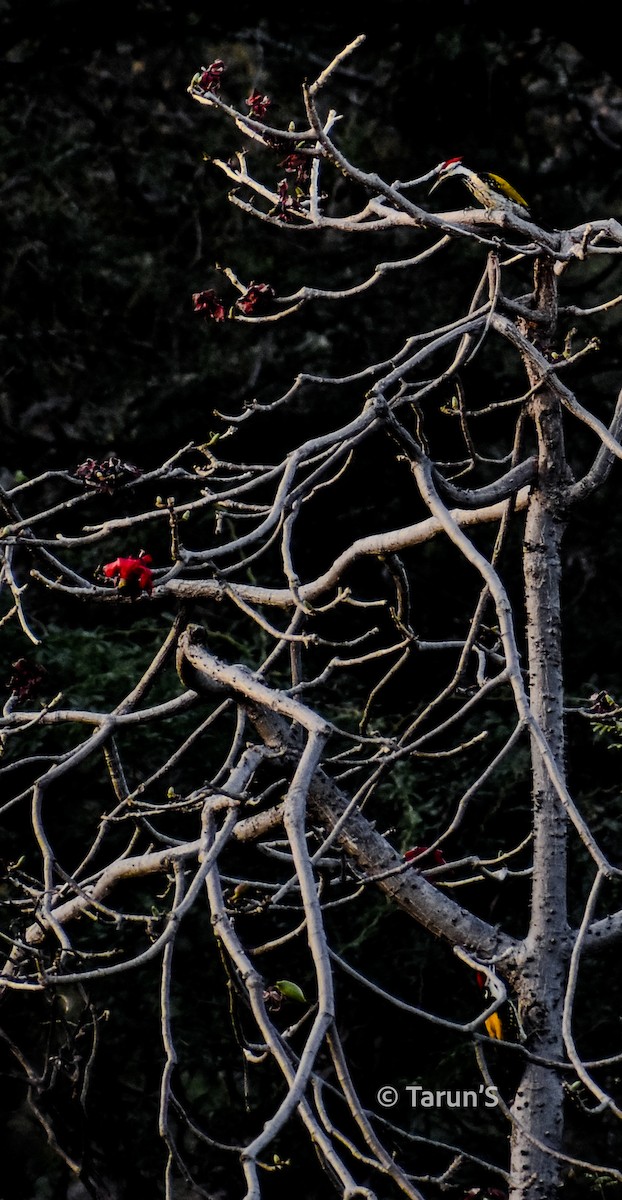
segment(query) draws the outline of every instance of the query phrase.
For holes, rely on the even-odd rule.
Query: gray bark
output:
[[[538,442],[538,478],[530,499],[524,535],[524,576],[530,697],[531,707],[560,770],[564,771],[563,683],[560,602],[560,555],[568,481],[560,402],[553,392],[544,387],[531,400],[531,414]],[[522,949],[518,988],[519,1010],[531,1052],[554,1061],[563,1059],[562,1014],[571,944],[567,907],[567,817],[536,742],[532,736],[533,870],[530,924]],[[564,1091],[561,1071],[528,1062],[512,1106],[513,1124],[511,1144],[511,1200],[551,1200],[562,1188],[564,1123]],[[553,325],[555,313],[554,273],[541,264],[536,280],[538,307],[549,313]],[[525,364],[532,386],[538,378],[529,360]]]

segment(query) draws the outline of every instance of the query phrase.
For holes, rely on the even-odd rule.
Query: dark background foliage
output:
[[[542,216],[552,224],[575,223],[587,215],[620,215],[621,98],[611,64],[604,62],[607,37],[584,46],[585,29],[560,33],[525,19],[530,7],[521,6],[521,24],[499,32],[492,21],[492,6],[481,3],[444,5],[440,21],[436,5],[388,3],[361,23],[351,15],[327,20],[319,7],[300,30],[283,12],[258,18],[255,5],[237,5],[235,25],[222,9],[159,2],[88,9],[77,1],[5,5],[0,13],[5,77],[1,157],[2,233],[2,465],[6,470],[32,472],[53,463],[68,466],[92,450],[94,428],[99,446],[157,462],[161,453],[158,431],[166,427],[168,440],[202,437],[214,424],[212,409],[233,404],[287,376],[293,338],[250,337],[246,328],[214,332],[192,317],[190,295],[215,281],[215,263],[233,264],[247,275],[272,275],[280,293],[347,261],[355,273],[368,247],[317,244],[313,237],[290,238],[290,254],[283,254],[279,233],[240,218],[227,203],[222,179],[203,157],[233,153],[232,132],[193,105],[185,90],[194,68],[219,55],[228,62],[222,94],[240,104],[255,85],[271,93],[275,118],[302,118],[298,85],[357,33],[367,32],[367,43],[351,62],[336,88],[346,118],[341,131],[353,159],[392,178],[407,178],[458,152],[474,165],[508,174]],[[326,358],[360,352],[369,330],[349,328],[305,314],[306,338]],[[386,337],[391,323],[373,308],[366,313],[379,340]]]
[[[4,48],[0,143],[0,347],[0,470],[3,483],[114,452],[149,469],[186,441],[200,442],[225,426],[219,412],[239,411],[246,400],[275,396],[300,368],[343,371],[364,361],[371,338],[378,358],[393,347],[396,323],[405,329],[461,303],[459,282],[412,294],[408,280],[393,280],[358,311],[310,309],[288,327],[209,326],[192,312],[191,293],[209,286],[228,291],[216,264],[230,265],[246,280],[268,279],[281,295],[303,284],[359,280],[386,248],[302,237],[249,222],[228,205],[224,180],[207,159],[237,150],[231,129],[191,102],[185,88],[197,67],[220,56],[228,64],[222,95],[239,105],[255,86],[273,97],[275,122],[303,118],[299,87],[360,31],[368,41],[339,78],[334,92],[345,118],[340,131],[352,160],[390,180],[412,178],[452,154],[509,177],[548,223],[559,226],[606,214],[622,219],[622,68],[613,37],[604,33],[597,8],[565,13],[561,29],[538,6],[526,4],[499,29],[498,7],[488,3],[384,3],[361,18],[319,4],[305,11],[240,3],[234,9],[179,0],[92,5],[73,0],[0,4],[0,42]],[[96,1157],[130,1195],[139,1194],[156,1161],[157,1053],[156,972],[118,981],[113,998],[89,997],[111,1009],[92,1086],[89,1137]],[[618,544],[620,528],[613,483],[579,520],[567,552],[568,680],[571,694],[582,699],[594,688],[620,689]],[[189,922],[180,954],[179,1020],[203,1055],[179,1065],[186,1098],[223,1139],[232,1113],[244,1113],[244,1082],[237,1074],[220,963]],[[343,948],[381,983],[394,981],[397,962],[402,994],[446,1013],[471,1011],[477,999],[464,992],[464,974],[402,918],[371,897]],[[124,688],[150,652],[152,619],[67,634],[59,607],[48,643],[46,666],[69,676],[74,698],[102,702]],[[412,1027],[399,1023],[342,977],[338,987],[358,1083],[370,1104],[377,1084],[397,1080]],[[24,1106],[24,1092],[7,1061],[1,1103],[15,1177],[8,1193],[17,1200],[65,1195],[65,1181]],[[579,721],[571,725],[570,761],[575,789],[592,805],[595,833],[614,843],[621,835],[606,806],[618,777],[616,755],[591,743]],[[385,797],[386,814],[405,844],[442,826],[452,785],[451,770],[421,774],[421,793]],[[302,403],[290,417],[252,429],[274,455],[304,433],[308,416]],[[7,1007],[12,1031],[28,1026],[43,1043],[51,1015],[40,998]],[[217,1195],[230,1196],[226,1156],[213,1151],[208,1183]],[[357,513],[344,502],[330,535],[338,545],[356,533]],[[375,463],[376,498],[391,506],[392,463]],[[307,1165],[302,1148],[284,1187],[302,1196]],[[591,362],[580,379],[598,412],[601,378]],[[618,323],[614,316],[607,329],[609,370],[616,368]],[[74,1110],[60,1085],[51,1102],[69,1126]],[[518,769],[504,783],[518,807],[525,783]],[[420,1046],[418,1060],[421,1080],[440,1069]],[[16,635],[4,633],[1,648],[6,667],[16,653]],[[488,917],[500,902],[490,886],[477,902]],[[457,1051],[448,1039],[445,1061],[448,1078],[455,1078]],[[499,918],[511,922],[514,896],[504,896]],[[404,690],[386,701],[394,710],[410,702]],[[279,1175],[267,1181],[268,1195],[282,1194]],[[274,1081],[268,1077],[258,1107],[273,1096]],[[58,1055],[75,1053],[70,1029]],[[218,636],[236,643],[236,628],[220,628]],[[596,567],[610,566],[605,594]],[[473,1147],[488,1131],[472,1129]],[[594,271],[594,295],[603,279]]]

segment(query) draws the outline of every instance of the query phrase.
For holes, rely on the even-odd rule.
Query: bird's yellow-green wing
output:
[[[492,186],[508,199],[528,210],[529,206],[527,201],[505,180],[493,173],[487,173],[485,178],[490,181]]]

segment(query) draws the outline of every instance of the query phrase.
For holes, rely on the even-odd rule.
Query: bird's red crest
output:
[[[462,156],[457,156],[449,159],[445,161],[442,165],[442,170],[454,164],[461,163],[462,161]]]

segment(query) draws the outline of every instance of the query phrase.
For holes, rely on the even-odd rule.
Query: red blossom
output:
[[[246,103],[250,110],[252,116],[260,119],[264,117],[268,108],[271,103],[270,99],[256,90],[246,99]]]
[[[296,196],[290,195],[289,185],[287,179],[282,179],[277,186],[278,202],[270,212],[269,215],[275,216],[282,221],[287,222],[291,220],[291,210],[300,207]]]
[[[226,318],[226,310],[222,300],[213,289],[207,289],[196,293],[192,296],[194,312],[201,314],[207,318],[218,322],[223,322]]]
[[[202,67],[197,82],[198,87],[205,92],[215,92],[219,90],[221,79],[226,67],[222,60],[217,59],[207,67]]]
[[[289,174],[295,174],[297,185],[306,186],[308,182],[310,174],[310,158],[298,152],[291,152],[279,165]]]
[[[411,862],[425,853],[429,848],[423,845],[419,845],[408,850],[404,853],[403,858],[405,862]],[[445,865],[446,861],[440,849],[436,848],[431,852],[431,857],[437,866]]]
[[[236,307],[240,309],[246,315],[250,315],[257,311],[261,311],[269,306],[269,301],[273,299],[275,295],[274,289],[268,284],[251,282],[248,289],[236,302]]]
[[[103,566],[102,570],[104,577],[115,580],[115,586],[119,589],[126,589],[128,595],[138,595],[143,592],[150,595],[153,588],[153,573],[149,565],[152,561],[151,556],[141,551],[137,557],[121,557]]]
[[[16,700],[20,701],[30,699],[37,691],[45,679],[47,673],[44,668],[37,663],[22,657],[10,664],[12,672],[7,685]]]

